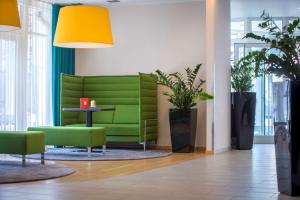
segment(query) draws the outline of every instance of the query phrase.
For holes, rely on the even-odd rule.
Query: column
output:
[[[207,90],[214,95],[214,100],[207,103],[207,124],[206,147],[209,152],[217,153],[225,151],[230,148],[230,70],[230,0],[206,0],[206,54]]]

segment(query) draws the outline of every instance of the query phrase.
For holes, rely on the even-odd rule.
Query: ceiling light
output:
[[[98,6],[74,5],[70,6],[66,6],[61,8],[58,19],[54,41],[54,46],[69,48],[105,48],[113,46],[113,41],[110,22],[109,15],[107,8]]]

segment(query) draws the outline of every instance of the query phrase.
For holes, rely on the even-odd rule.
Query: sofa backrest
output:
[[[60,98],[61,104],[61,108],[75,108],[80,106],[80,102],[79,99],[84,96],[83,95],[83,78],[79,76],[66,75],[62,74],[61,77],[61,94]],[[77,112],[62,112],[61,110],[61,125],[71,124],[75,124],[79,122],[79,113]]]
[[[118,124],[139,124],[140,122],[140,117],[139,113],[140,107],[139,105],[116,105],[116,110],[115,110],[113,123]]]
[[[95,113],[93,115],[93,123],[109,123],[109,121],[105,118],[109,116],[110,123],[127,124],[134,123],[139,124],[139,100],[140,96],[139,89],[139,76],[100,76],[94,77],[84,77],[83,84],[83,96],[92,99],[96,101],[97,105],[105,105],[105,107],[112,107],[116,108],[112,115],[110,115],[110,111],[106,111]],[[100,118],[101,115],[106,116],[106,117]]]

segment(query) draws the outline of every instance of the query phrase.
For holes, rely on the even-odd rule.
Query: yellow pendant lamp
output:
[[[54,40],[54,46],[60,47],[71,48],[105,48],[113,46],[113,41],[108,9],[107,8],[98,6],[76,5],[66,6],[60,9]]]
[[[21,28],[19,15],[18,11],[18,7],[17,0],[0,0],[0,31],[11,31],[16,30]]]

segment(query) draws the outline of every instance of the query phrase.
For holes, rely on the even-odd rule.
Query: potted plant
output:
[[[201,79],[197,80],[197,76],[201,66],[199,63],[194,69],[188,68],[185,69],[186,75],[186,79],[182,74],[177,72],[169,74],[165,74],[159,70],[156,70],[158,84],[163,85],[169,88],[172,92],[163,92],[163,94],[167,96],[169,101],[169,102],[175,107],[169,110],[170,130],[171,134],[172,152],[194,152],[196,130],[197,126],[197,108],[195,108],[196,104],[198,100],[206,100],[214,98],[205,92],[203,91],[203,85],[206,81]]]
[[[273,99],[275,99],[274,104],[274,129],[277,175],[279,191],[291,195],[300,195],[300,122],[300,65],[300,36],[296,33],[300,31],[300,19],[296,19],[281,29],[276,24],[272,18],[265,11],[262,15],[263,22],[259,24],[259,27],[266,30],[268,34],[262,36],[251,33],[246,34],[246,38],[252,38],[266,43],[268,46],[260,51],[255,52],[256,68],[259,68],[259,64],[266,64],[266,71],[289,80],[290,81],[284,81],[280,84],[273,85]]]
[[[255,69],[252,63],[254,60],[252,52],[246,56],[241,59],[231,67],[231,86],[233,91],[231,94],[231,143],[232,147],[242,150],[247,150],[252,149],[253,145],[254,134],[255,118],[256,96],[256,92],[250,92],[253,86],[252,81],[260,74]]]

